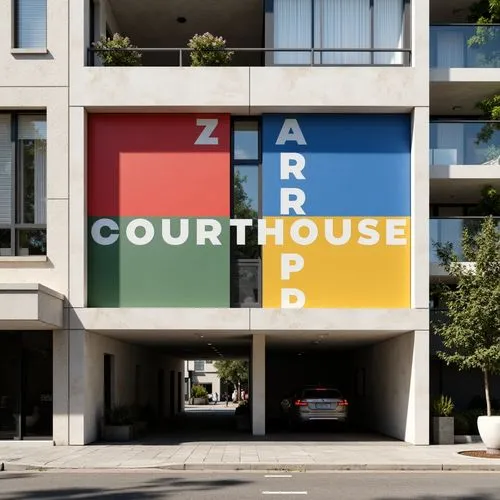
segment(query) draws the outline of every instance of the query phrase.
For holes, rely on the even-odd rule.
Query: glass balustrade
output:
[[[431,68],[500,68],[500,25],[478,26],[469,23],[468,25],[432,25],[430,33],[430,62]]]

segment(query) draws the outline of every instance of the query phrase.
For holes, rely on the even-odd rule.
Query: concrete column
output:
[[[413,112],[412,121],[411,181],[411,304],[411,308],[428,309],[429,305],[429,168],[429,107],[416,107]]]
[[[69,400],[68,381],[69,375],[68,371],[69,339],[69,330],[57,330],[53,332],[53,440],[56,445],[69,445]]]
[[[86,444],[85,420],[86,413],[86,330],[71,330],[69,334],[69,445],[82,445]]]
[[[430,406],[429,399],[430,395],[429,356],[429,330],[423,331],[415,331],[413,334],[413,352],[411,370],[411,374],[408,400],[407,421],[405,441],[418,445],[428,445],[430,440],[429,417]]]
[[[264,436],[266,431],[265,426],[266,409],[265,408],[266,360],[266,339],[265,334],[254,334],[252,340],[252,361],[251,374],[252,428],[253,435],[258,436]]]
[[[81,107],[70,107],[70,198],[69,215],[70,223],[69,246],[69,301],[72,307],[86,307],[87,255],[87,212],[86,195],[87,191],[86,178],[87,144],[87,118],[85,109]]]

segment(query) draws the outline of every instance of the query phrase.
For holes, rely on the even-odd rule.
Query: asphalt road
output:
[[[247,473],[149,472],[89,472],[28,472],[0,472],[0,500],[14,499],[61,500],[112,499],[123,500],[190,499],[201,500],[224,499],[250,500],[269,499],[298,499],[303,498],[333,500],[397,500],[409,499],[426,500],[442,499],[481,500],[500,499],[500,473],[464,473],[460,472],[446,473],[442,472],[430,473],[357,473],[353,472],[327,473],[298,473],[268,474],[252,472]]]

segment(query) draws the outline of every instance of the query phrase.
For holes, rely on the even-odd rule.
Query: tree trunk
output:
[[[487,416],[491,416],[491,402],[489,384],[489,374],[487,370],[483,370],[485,395],[487,410]]]

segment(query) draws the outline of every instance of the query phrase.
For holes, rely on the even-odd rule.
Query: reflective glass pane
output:
[[[234,159],[239,160],[256,160],[259,158],[258,143],[258,122],[242,121],[240,122],[235,122],[234,127]]]
[[[15,4],[16,14],[16,48],[35,48],[44,49],[47,45],[47,0],[16,0]]]
[[[257,218],[259,207],[259,169],[257,165],[247,166],[234,166],[234,214],[236,218]]]
[[[17,255],[23,256],[24,255],[46,255],[46,229],[30,229],[28,230],[24,229],[22,230],[18,230],[17,237],[18,244]]]
[[[11,246],[11,230],[9,229],[0,229],[0,256],[8,256],[12,255]]]
[[[12,151],[11,126],[11,116],[8,114],[0,114],[0,224],[10,224],[12,221]]]
[[[46,224],[46,118],[42,116],[26,116],[19,116],[19,127],[18,148],[20,171],[20,183],[19,187],[21,203],[21,212],[18,217],[18,222],[29,224]]]

